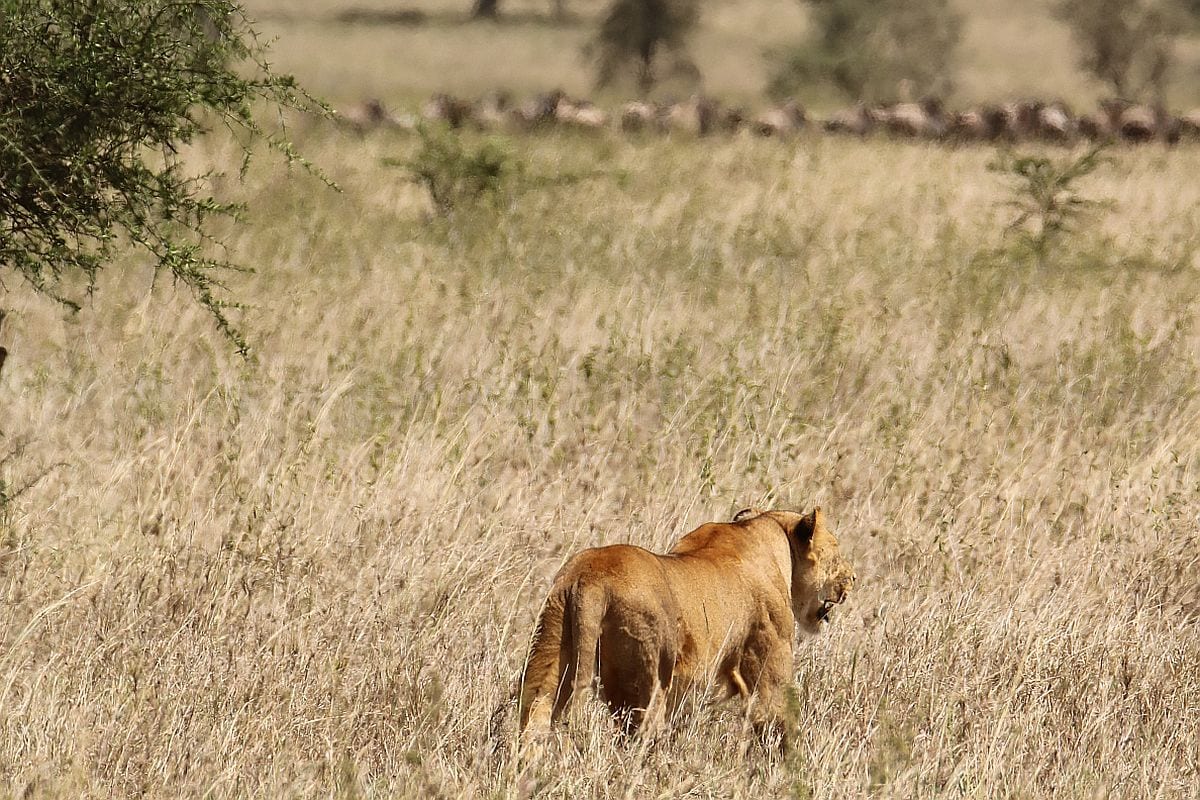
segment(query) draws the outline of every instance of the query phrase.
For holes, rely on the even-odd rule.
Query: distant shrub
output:
[[[596,61],[598,87],[606,87],[631,74],[642,97],[648,94],[655,84],[667,77],[681,77],[692,82],[699,81],[699,71],[687,53],[686,44],[698,21],[699,9],[696,0],[613,0],[603,17],[598,32],[584,52]]]
[[[1015,236],[1019,251],[1032,255],[1039,267],[1044,266],[1055,246],[1069,233],[1095,212],[1110,205],[1105,201],[1089,199],[1080,194],[1078,182],[1106,163],[1102,147],[1096,147],[1077,155],[1069,154],[1056,158],[1039,155],[1026,155],[1007,152],[1001,154],[989,165],[989,169],[1012,178],[1010,197],[1004,205],[1017,213],[1007,228],[1008,235]]]
[[[1055,13],[1070,29],[1080,52],[1079,65],[1092,76],[1107,85],[1118,98],[1135,99],[1148,94],[1157,99],[1162,98],[1169,73],[1175,61],[1175,43],[1188,18],[1187,6],[1180,0],[1059,0]]]
[[[416,181],[427,190],[438,213],[446,216],[457,209],[476,206],[483,201],[496,202],[510,189],[514,181],[524,171],[522,162],[494,140],[486,140],[475,146],[467,145],[459,135],[443,129],[424,126],[419,129],[421,140],[420,148],[410,161],[404,162],[389,161],[389,164],[405,166]]]
[[[500,0],[473,0],[471,16],[476,19],[497,19],[500,15]],[[553,18],[560,21],[566,19],[568,15],[566,0],[552,0],[552,8]]]
[[[811,11],[814,33],[811,42],[772,54],[777,65],[767,90],[776,97],[794,94],[798,88],[815,83],[830,83],[850,97],[865,100],[895,99],[902,81],[916,94],[944,94],[952,88],[955,52],[961,36],[962,16],[950,0],[805,0]]]

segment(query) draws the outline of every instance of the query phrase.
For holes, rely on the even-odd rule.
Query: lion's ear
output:
[[[802,516],[793,529],[793,535],[799,544],[808,544],[812,539],[814,533],[823,518],[820,508],[817,507],[807,515]]]
[[[732,522],[738,523],[759,515],[759,512],[752,508],[746,508],[737,512],[732,518]]]

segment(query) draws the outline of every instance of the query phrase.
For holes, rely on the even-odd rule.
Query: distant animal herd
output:
[[[629,101],[612,113],[587,100],[574,98],[560,91],[551,91],[517,102],[506,92],[491,92],[473,101],[442,93],[434,95],[417,114],[394,113],[376,98],[337,111],[336,120],[359,133],[375,129],[414,129],[423,121],[443,124],[450,127],[515,133],[553,127],[584,130],[617,130],[629,133],[683,134],[692,136],[729,135],[746,132],[755,136],[785,138],[810,130],[861,137],[879,133],[901,138],[950,142],[1023,142],[1038,141],[1068,145],[1080,142],[1122,141],[1130,143],[1200,141],[1200,109],[1178,115],[1161,107],[1116,100],[1104,100],[1095,111],[1077,114],[1065,102],[1028,99],[951,111],[938,99],[876,104],[858,103],[821,118],[811,117],[800,104],[791,101],[754,112],[699,95],[682,102]]]

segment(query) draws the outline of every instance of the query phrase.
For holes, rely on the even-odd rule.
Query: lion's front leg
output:
[[[733,673],[747,693],[748,711],[755,732],[764,740],[778,736],[785,750],[794,736],[794,722],[788,721],[787,708],[787,691],[793,672],[793,659],[790,644],[774,634],[762,636],[752,648],[748,648]]]

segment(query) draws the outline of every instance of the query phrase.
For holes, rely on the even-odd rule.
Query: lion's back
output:
[[[607,546],[585,549],[574,556],[563,566],[555,580],[555,588],[564,589],[569,587],[584,586],[591,588],[604,588],[609,595],[643,594],[643,590],[655,591],[664,588],[666,580],[662,563],[662,557],[640,547],[626,544],[615,544]]]

